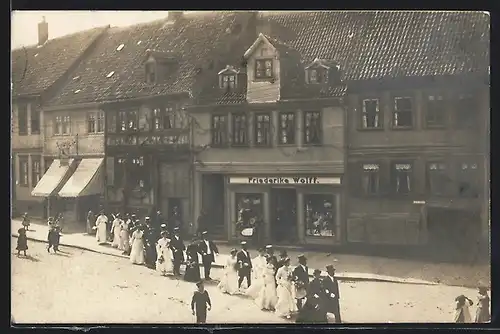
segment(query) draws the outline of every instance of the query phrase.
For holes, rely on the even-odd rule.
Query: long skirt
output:
[[[238,291],[238,274],[236,270],[232,269],[226,268],[221,279],[219,285],[218,283],[218,288],[224,293],[231,294],[229,295],[236,294]]]
[[[118,247],[121,250],[128,252],[130,251],[130,247],[129,232],[126,230],[121,230],[120,233],[120,243]]]
[[[101,222],[97,228],[96,238],[98,244],[103,244],[107,242],[107,233],[106,224]]]
[[[130,261],[134,264],[145,264],[144,247],[143,240],[137,239],[133,241],[133,242],[130,255]]]
[[[278,316],[285,317],[290,316],[292,312],[297,310],[296,302],[291,289],[291,284],[284,283],[286,284],[279,284],[277,288],[277,293],[278,301],[275,308],[275,311]]]
[[[490,322],[491,318],[490,314],[488,309],[486,309],[478,307],[476,311],[476,315],[475,320],[476,323],[486,323]]]
[[[121,231],[119,227],[115,227],[113,231],[113,236],[112,247],[118,248],[121,242]]]
[[[264,285],[263,277],[260,275],[253,277],[251,286],[245,291],[245,294],[250,297],[254,299],[258,297],[260,291]]]
[[[277,302],[277,294],[276,287],[275,283],[273,279],[272,279],[264,283],[259,292],[258,296],[255,301],[255,302],[260,309],[267,310],[274,310],[276,306]]]
[[[200,267],[198,263],[194,264],[187,266],[186,267],[184,278],[185,281],[193,282],[197,282],[201,280],[200,269]]]

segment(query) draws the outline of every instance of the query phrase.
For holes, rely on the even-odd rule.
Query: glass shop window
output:
[[[335,216],[336,218],[335,209],[335,196],[331,195],[317,194],[304,195],[305,210],[306,236],[334,237],[336,225]]]
[[[246,228],[254,227],[262,221],[263,215],[263,205],[262,194],[236,194],[236,223],[237,231],[240,231]]]

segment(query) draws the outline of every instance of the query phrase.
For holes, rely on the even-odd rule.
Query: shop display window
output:
[[[335,198],[333,195],[315,194],[304,195],[305,210],[306,236],[331,237],[335,236],[336,221],[335,206]]]
[[[238,232],[243,230],[243,229],[255,227],[261,222],[263,213],[263,203],[262,194],[236,194],[236,223]]]

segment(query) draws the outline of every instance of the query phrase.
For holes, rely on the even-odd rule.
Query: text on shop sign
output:
[[[269,184],[288,185],[297,185],[330,184],[341,184],[340,177],[232,177],[228,180],[230,184],[258,184],[265,185]]]

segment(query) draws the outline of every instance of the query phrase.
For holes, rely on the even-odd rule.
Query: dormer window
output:
[[[155,84],[156,82],[156,64],[153,62],[149,62],[145,64],[145,68],[146,82],[148,84]]]
[[[339,76],[339,68],[336,64],[323,60],[316,58],[312,63],[305,67],[305,73],[306,83],[311,84],[326,84],[332,81],[337,81]]]
[[[258,59],[256,60],[255,69],[255,78],[258,79],[269,79],[273,77],[273,63],[272,59]]]
[[[226,89],[234,89],[235,87],[235,79],[236,81],[235,75],[223,75],[223,84],[221,88]]]
[[[233,66],[227,65],[225,69],[224,69],[218,73],[219,77],[219,87],[224,90],[229,91],[233,90],[237,88],[237,84],[238,70],[236,70]]]

